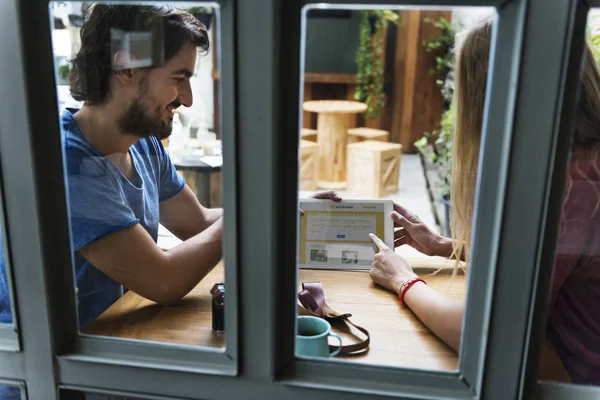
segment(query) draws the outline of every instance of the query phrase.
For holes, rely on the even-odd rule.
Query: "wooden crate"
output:
[[[300,190],[313,191],[317,190],[318,171],[319,163],[319,147],[317,143],[306,140],[300,140]]]
[[[348,144],[364,141],[370,140],[388,142],[389,132],[385,130],[369,128],[365,127],[359,127],[357,128],[352,128],[347,131],[348,134],[347,139]]]
[[[313,142],[317,142],[317,130],[313,129],[303,128],[301,128],[301,140],[305,140]]]
[[[400,144],[369,140],[348,145],[347,180],[347,191],[353,194],[363,196],[374,198],[378,198],[398,192],[400,167],[400,161],[402,145]]]

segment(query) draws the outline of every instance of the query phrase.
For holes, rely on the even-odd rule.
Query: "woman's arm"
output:
[[[417,282],[410,287],[405,293],[404,298],[405,303],[415,314],[433,333],[458,352],[460,345],[463,319],[465,307],[465,302],[449,299],[427,285],[421,282]]]
[[[465,303],[448,299],[422,282],[416,282],[405,293],[403,301],[427,327],[436,335],[454,349],[458,351],[460,344],[462,325]],[[370,273],[371,279],[376,283],[400,295],[403,283],[417,276],[405,260],[386,245],[375,235],[371,233],[370,237],[380,250],[375,256]]]

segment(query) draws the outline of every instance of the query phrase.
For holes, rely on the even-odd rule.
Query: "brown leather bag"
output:
[[[311,315],[326,319],[336,330],[346,332],[355,336],[359,341],[355,343],[341,346],[341,353],[349,355],[360,354],[368,350],[370,342],[370,333],[364,328],[356,325],[348,319],[352,315],[348,313],[342,314],[338,313],[329,307],[325,301],[325,297],[322,286],[320,282],[312,282],[308,283],[302,283],[302,290],[298,295],[299,304],[298,311],[298,315]],[[353,326],[365,335],[364,339],[352,333],[349,325]],[[330,351],[337,350],[338,346],[330,345]]]

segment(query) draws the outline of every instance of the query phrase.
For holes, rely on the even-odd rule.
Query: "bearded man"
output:
[[[98,4],[88,10],[81,33],[81,48],[71,63],[70,88],[72,97],[83,103],[80,109],[66,108],[61,117],[63,130],[72,244],[74,258],[80,328],[84,328],[121,296],[126,288],[160,304],[170,304],[184,296],[215,267],[222,257],[222,209],[204,208],[176,171],[161,141],[171,134],[174,111],[181,106],[190,107],[193,101],[190,83],[198,54],[208,52],[209,41],[206,29],[196,18],[182,10],[171,7],[108,5]],[[157,245],[159,222],[184,242],[171,250],[163,251]]]

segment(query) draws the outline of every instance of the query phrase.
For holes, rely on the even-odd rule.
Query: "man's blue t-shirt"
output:
[[[78,110],[68,108],[62,114],[63,141],[67,176],[66,180],[68,195],[71,234],[80,327],[84,329],[96,318],[123,294],[123,286],[97,269],[81,256],[78,250],[96,240],[119,230],[139,223],[157,242],[159,221],[159,203],[177,194],[184,187],[184,180],[178,174],[162,144],[156,137],[142,138],[130,147],[129,153],[133,164],[133,176],[129,179],[109,160],[97,151],[93,145],[84,137],[72,115]],[[11,322],[10,305],[8,301],[8,290],[4,273],[0,272],[0,322]]]
[[[85,139],[73,117],[74,109],[68,109],[63,112],[62,119],[64,135],[68,194],[71,230],[77,287],[78,308],[80,325],[83,329],[123,294],[123,287],[94,267],[79,254],[78,250],[90,243],[114,232],[138,223],[157,241],[159,221],[159,202],[167,199],[178,193],[184,187],[184,180],[178,174],[162,144],[156,137],[147,137],[141,139],[131,146],[129,151],[133,166],[133,176],[128,180],[113,163],[102,155]]]

